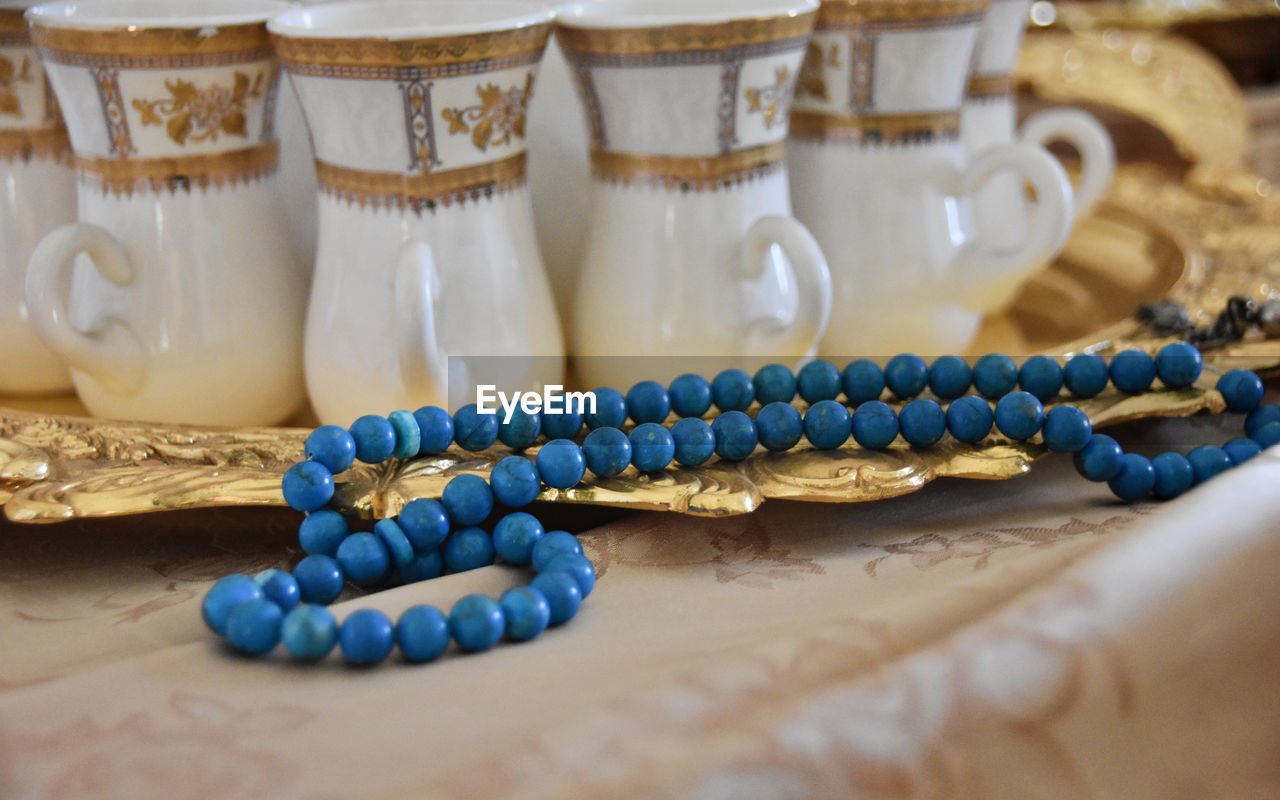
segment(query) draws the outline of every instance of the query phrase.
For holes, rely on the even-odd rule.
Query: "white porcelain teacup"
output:
[[[793,200],[798,218],[812,230],[827,256],[832,278],[834,314],[819,351],[827,356],[886,355],[907,351],[938,353],[962,350],[975,334],[983,313],[1004,304],[1024,279],[1059,248],[1072,218],[1072,195],[1065,171],[1045,150],[1025,143],[1004,144],[965,157],[960,138],[960,114],[970,60],[986,0],[823,0],[796,94],[789,145]],[[1037,213],[1016,231],[1013,244],[992,240],[972,220],[975,193],[991,178],[1007,171],[1035,187]]]
[[[76,219],[75,183],[69,139],[35,47],[30,42],[24,12],[31,0],[0,0],[0,393],[29,394],[69,391],[73,386],[66,364],[42,345],[30,323],[22,291],[30,252],[45,234],[57,226]]]
[[[627,386],[638,378],[669,379],[688,367],[688,357],[708,357],[723,367],[753,368],[775,360],[795,362],[814,350],[830,314],[830,286],[825,261],[811,234],[790,215],[784,152],[789,105],[816,9],[814,0],[634,0],[569,4],[558,11],[557,38],[576,80],[589,125],[591,173],[589,226],[572,317],[572,348],[579,377],[589,385]],[[658,368],[653,360],[631,361],[619,356],[669,357],[669,368]]]
[[[77,166],[80,222],[52,231],[33,252],[26,283],[26,299],[39,336],[72,365],[76,389],[90,412],[107,417],[217,424],[260,424],[282,421],[302,404],[301,341],[305,280],[282,216],[275,184],[279,152],[273,111],[279,73],[265,26],[266,19],[290,6],[268,0],[221,0],[216,9],[159,0],[102,0],[92,3],[53,3],[27,11],[32,33],[66,118]]]
[[[372,409],[412,408],[468,395],[449,382],[508,384],[516,390],[563,382],[563,337],[537,249],[526,182],[526,113],[541,55],[551,31],[552,12],[531,3],[494,0],[391,0],[314,6],[285,13],[270,23],[275,45],[301,103],[311,133],[319,185],[319,242],[306,333],[306,376],[312,403],[322,421],[344,424]],[[486,381],[475,374],[499,355],[507,369]]]

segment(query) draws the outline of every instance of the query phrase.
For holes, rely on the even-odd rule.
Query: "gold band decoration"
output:
[[[522,152],[508,158],[472,166],[435,172],[410,174],[351,169],[317,159],[315,163],[317,179],[323,194],[362,208],[410,211],[417,214],[502,194],[525,184],[526,154]]]
[[[905,20],[940,20],[956,18],[971,17],[976,21],[989,7],[991,0],[822,0],[818,15],[817,30],[840,28],[860,23]]]
[[[278,35],[272,37],[276,51],[286,70],[302,74],[344,77],[367,77],[367,73],[408,67],[431,68],[478,64],[488,69],[491,62],[528,63],[540,56],[550,35],[550,22],[510,30],[431,38],[402,40],[328,37],[306,38]]]
[[[791,116],[790,135],[799,140],[889,144],[921,143],[941,139],[958,138],[960,131],[960,115],[958,111],[927,113],[877,114],[858,115],[821,113],[793,110]]]
[[[18,46],[29,45],[28,27],[24,17],[24,10],[20,8],[5,8],[0,10],[0,46]]]
[[[975,75],[970,76],[967,87],[966,96],[970,98],[1001,97],[1011,95],[1013,88],[1013,80],[1011,75]]]
[[[55,62],[72,66],[109,67],[133,69],[216,66],[268,59],[272,57],[271,43],[264,22],[214,27],[175,28],[171,27],[110,27],[96,28],[47,25],[35,19],[30,30],[31,42],[41,49],[43,56]]]
[[[813,32],[816,11],[797,14],[744,19],[713,23],[697,23],[657,27],[607,28],[572,27],[572,20],[562,20],[557,30],[557,40],[566,52],[583,55],[621,56],[626,55],[649,55],[704,51],[721,51],[807,37]]]
[[[130,196],[150,190],[154,193],[200,190],[245,184],[268,177],[277,170],[280,145],[275,141],[253,147],[201,155],[147,158],[109,158],[76,155],[75,162],[82,182],[98,188],[105,194]]]
[[[627,185],[639,183],[684,191],[712,191],[733,186],[781,169],[785,152],[784,142],[773,142],[761,146],[743,149],[717,156],[676,156],[629,153],[596,149],[591,152],[592,171],[595,178],[612,183]]]
[[[70,164],[71,158],[70,142],[65,128],[60,124],[54,127],[41,129],[0,130],[0,161],[7,163],[27,163],[33,160],[44,160]]]

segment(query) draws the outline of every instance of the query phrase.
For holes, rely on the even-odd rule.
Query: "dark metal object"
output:
[[[1200,349],[1217,347],[1241,340],[1251,328],[1259,328],[1267,338],[1280,337],[1280,300],[1259,301],[1245,296],[1232,296],[1227,302],[1226,307],[1210,325],[1198,328],[1194,326],[1186,309],[1180,303],[1169,301],[1141,305],[1136,312],[1137,319],[1146,324],[1150,333],[1158,337],[1181,336]]]

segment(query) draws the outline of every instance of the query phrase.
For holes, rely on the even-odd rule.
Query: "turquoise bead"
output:
[[[946,424],[953,437],[958,441],[971,444],[979,442],[989,435],[994,424],[994,414],[987,400],[975,395],[966,395],[951,402],[946,411]]]
[[[1260,406],[1248,414],[1245,424],[1245,435],[1254,439],[1263,426],[1273,422],[1280,422],[1280,406],[1268,404]]]
[[[715,436],[709,424],[703,420],[695,417],[689,417],[677,421],[669,430],[673,440],[673,457],[679,463],[686,466],[695,466],[703,464],[715,454]]]
[[[642,473],[658,472],[664,469],[670,464],[675,452],[675,443],[671,432],[658,423],[643,423],[633,428],[629,435],[632,449],[632,463]]]
[[[804,435],[815,448],[825,450],[838,448],[847,441],[852,431],[852,420],[847,408],[841,403],[831,400],[820,400],[807,409],[803,421]]]
[[[756,414],[755,421],[760,444],[772,452],[784,452],[795,446],[804,435],[804,423],[799,411],[788,402],[780,401],[773,401],[762,407]],[[680,460],[680,443],[677,438],[677,461]]]
[[[500,598],[499,605],[502,610],[507,637],[515,641],[524,641],[534,638],[543,632],[549,624],[550,616],[550,608],[546,598],[541,592],[530,587],[516,587],[506,591]]]
[[[260,600],[266,598],[263,589],[254,579],[242,574],[232,574],[219,579],[211,588],[202,601],[202,614],[205,622],[213,631],[225,636],[227,619],[234,608],[243,603],[253,600]]]
[[[991,400],[997,400],[1012,391],[1016,387],[1018,370],[1013,360],[1004,354],[992,353],[983,356],[976,361],[973,367],[973,385],[981,395]]]
[[[325,425],[317,428],[307,438],[304,448],[306,458],[321,463],[333,474],[341,473],[350,467],[354,461],[356,452],[355,440],[347,430],[335,425]]]
[[[344,583],[344,576],[340,565],[335,558],[319,554],[305,556],[295,567],[292,574],[298,583],[302,602],[326,605],[334,601],[341,593]]]
[[[325,657],[337,643],[338,627],[333,614],[323,606],[315,604],[301,604],[283,617],[281,628],[281,640],[287,651],[296,658],[311,661]]]
[[[1128,453],[1124,455],[1122,466],[1118,473],[1107,481],[1109,487],[1116,496],[1125,501],[1136,501],[1145,497],[1154,489],[1155,479],[1155,472],[1150,460],[1138,454]]]
[[[918,396],[928,384],[928,367],[925,361],[918,356],[911,354],[900,354],[890,359],[884,370],[886,386],[897,398],[903,399]]]
[[[443,575],[445,570],[444,558],[440,547],[424,552],[416,552],[413,560],[408,564],[399,567],[398,572],[402,582],[406,584],[434,579]]]
[[[1069,359],[1063,369],[1064,384],[1068,392],[1079,398],[1088,398],[1096,396],[1105,389],[1109,381],[1109,371],[1106,361],[1098,355],[1090,353],[1086,354],[1078,354]]]
[[[542,413],[530,413],[517,406],[512,412],[510,420],[500,422],[498,437],[503,444],[514,450],[523,450],[533,445],[537,440],[542,430]]]
[[[1128,349],[1113,356],[1109,369],[1110,380],[1120,391],[1131,394],[1143,393],[1149,389],[1156,375],[1156,367],[1154,359],[1146,353],[1137,349]]]
[[[492,536],[493,546],[498,557],[511,564],[518,565],[529,564],[534,546],[544,535],[543,526],[537,518],[530,514],[522,512],[514,512],[503,517],[495,526]]]
[[[548,560],[539,574],[549,574],[557,572],[563,572],[570,575],[577,582],[582,598],[586,598],[594,588],[596,577],[596,572],[592,563],[583,555],[568,553],[562,553]]]
[[[964,359],[954,355],[948,355],[937,358],[929,368],[928,383],[930,389],[939,399],[952,400],[961,397],[968,391],[972,381],[972,369]]]
[[[536,458],[537,468],[543,482],[555,489],[569,489],[578,484],[585,475],[586,465],[585,457],[581,446],[569,439],[556,439],[545,444],[538,452]]]
[[[1042,355],[1036,355],[1026,360],[1018,371],[1019,386],[1024,390],[1043,402],[1050,400],[1058,395],[1064,384],[1063,368],[1052,358]]]
[[[434,549],[441,545],[450,531],[450,521],[444,505],[437,500],[426,498],[418,498],[405,503],[397,518],[397,522],[416,551],[422,552]]]
[[[510,509],[523,507],[534,501],[541,490],[541,479],[534,463],[524,456],[509,456],[504,458],[492,469],[489,480],[491,489],[497,501]]]
[[[880,398],[885,388],[884,372],[875,362],[865,359],[859,359],[849,363],[841,374],[841,385],[849,404],[857,405]]]
[[[260,572],[254,576],[254,580],[262,587],[265,599],[269,600],[280,607],[282,611],[287,612],[297,606],[300,600],[300,591],[296,579],[289,573],[279,569],[268,569]]]
[[[394,565],[401,568],[413,561],[415,557],[415,551],[405,533],[398,523],[392,519],[383,519],[376,522],[374,526],[374,532],[386,548]]]
[[[1043,426],[1043,440],[1047,447],[1053,452],[1077,452],[1088,444],[1092,436],[1092,424],[1088,416],[1078,408],[1068,405],[1060,405],[1049,410],[1045,416]]]
[[[780,364],[769,364],[757,370],[752,379],[755,391],[756,400],[762,407],[774,402],[789,403],[796,395],[798,385],[796,377],[788,367]]]
[[[356,420],[349,429],[356,446],[355,454],[357,459],[365,463],[378,464],[390,457],[395,450],[396,440],[395,430],[386,418],[375,415],[365,415]]]
[[[604,427],[621,428],[625,423],[628,415],[625,397],[615,389],[604,387],[593,390],[596,401],[594,412],[589,409],[584,415],[584,420],[590,430]]]
[[[490,534],[478,527],[466,527],[452,533],[444,544],[443,553],[445,564],[454,572],[463,572],[494,564],[495,551]]]
[[[1044,420],[1044,408],[1040,401],[1031,394],[1023,391],[1015,391],[1007,394],[997,402],[994,414],[996,427],[1007,437],[1014,440],[1027,440],[1040,431]]]
[[[749,375],[740,369],[728,369],[719,373],[711,383],[712,399],[715,406],[723,412],[734,411],[745,411],[751,404],[755,397],[754,385]]]
[[[1124,452],[1115,439],[1105,434],[1093,434],[1083,448],[1075,453],[1074,462],[1077,472],[1089,481],[1100,482],[1109,480],[1119,473],[1124,463]]]
[[[414,457],[419,453],[421,446],[421,435],[419,426],[412,413],[406,410],[397,410],[388,415],[388,419],[395,433],[395,445],[392,455],[397,458],[404,459]]]
[[[666,387],[655,381],[641,381],[629,390],[626,397],[629,416],[638,424],[663,422],[669,414],[671,407],[671,399]]]
[[[465,450],[475,452],[485,450],[497,441],[500,423],[498,413],[480,414],[476,404],[472,403],[463,406],[453,415],[454,441]]]
[[[672,381],[669,387],[669,396],[672,410],[682,418],[699,418],[709,410],[712,402],[712,392],[711,385],[704,377],[694,374],[684,374]]]
[[[1223,449],[1226,453],[1235,467],[1239,465],[1261,453],[1262,447],[1257,441],[1246,437],[1240,437],[1232,440],[1223,445]]]
[[[1189,343],[1180,341],[1167,344],[1159,350],[1155,358],[1157,376],[1165,386],[1175,389],[1189,387],[1198,379],[1202,371],[1203,361],[1199,350]]]
[[[318,461],[302,461],[293,465],[285,474],[282,481],[282,493],[287,504],[296,510],[309,512],[321,509],[330,501],[334,492],[334,483],[332,473]]]
[[[631,464],[631,444],[627,434],[617,428],[597,428],[586,436],[582,445],[582,451],[585,458],[587,468],[596,476],[607,478],[618,475]]]
[[[373,664],[381,661],[390,653],[395,641],[394,627],[390,619],[382,612],[376,609],[361,609],[354,612],[342,622],[339,632],[339,644],[346,658],[353,664]]]
[[[717,416],[711,425],[716,441],[715,453],[726,461],[741,461],[748,457],[755,449],[758,439],[755,425],[751,417],[740,411],[727,411]]]
[[[834,400],[839,394],[841,390],[841,376],[839,371],[832,363],[822,360],[815,360],[805,365],[797,375],[797,390],[799,394],[806,402],[813,403],[825,400]]]
[[[377,583],[385,579],[390,573],[392,565],[391,557],[387,547],[379,537],[370,532],[356,532],[347,537],[339,547],[336,557],[338,563],[347,577],[358,585],[368,585]]]
[[[446,410],[433,406],[426,406],[414,411],[414,417],[419,426],[420,436],[420,455],[434,455],[445,451],[453,441],[454,433],[454,427],[453,420]]]
[[[899,422],[900,432],[904,440],[916,447],[929,447],[937,443],[946,431],[946,414],[936,401],[925,398],[917,398],[906,403],[899,413]]]
[[[1228,454],[1220,447],[1208,445],[1204,445],[1195,448],[1186,455],[1193,469],[1196,484],[1202,483],[1229,469],[1233,466]]]
[[[865,402],[858,406],[851,417],[851,428],[854,439],[862,447],[868,449],[882,449],[889,446],[897,436],[899,428],[897,416],[892,407],[883,402],[874,400]]]
[[[582,598],[580,587],[574,577],[564,572],[550,572],[545,574],[539,573],[529,585],[546,597],[550,609],[549,624],[555,626],[565,623],[575,615],[581,606]]]
[[[285,614],[278,605],[264,598],[244,602],[232,609],[226,624],[226,639],[236,649],[249,654],[260,655],[271,651],[280,641],[282,621]]]
[[[448,625],[454,640],[465,650],[479,652],[491,649],[501,638],[505,629],[505,622],[501,608],[498,603],[485,595],[473,594],[461,598],[453,607],[449,616]]]
[[[336,511],[325,509],[310,512],[299,526],[299,544],[307,554],[335,555],[338,546],[349,533],[349,527],[345,518]]]
[[[395,628],[395,637],[401,652],[407,660],[414,662],[427,662],[435,659],[444,653],[448,646],[450,638],[448,620],[438,608],[427,605],[416,605],[406,610],[397,621]]]
[[[1166,451],[1152,458],[1152,466],[1154,474],[1153,495],[1160,499],[1171,499],[1180,495],[1189,489],[1194,484],[1194,471],[1190,462],[1181,454]]]
[[[1245,369],[1233,369],[1222,375],[1217,382],[1216,388],[1223,396],[1230,411],[1237,413],[1251,413],[1259,407],[1264,393],[1263,384],[1257,374]]]
[[[562,439],[572,439],[580,433],[584,423],[584,411],[579,408],[579,404],[566,399],[564,403],[558,404],[565,407],[555,412],[543,411],[541,417],[542,434],[549,440]]]
[[[446,485],[442,493],[441,501],[452,523],[458,526],[469,526],[478,524],[487,518],[493,509],[494,499],[490,485],[481,477],[469,474],[454,476]]]
[[[548,562],[556,556],[565,553],[581,555],[583,551],[580,542],[571,534],[565,531],[551,531],[546,533],[537,540],[532,547],[530,559],[535,571],[541,572]]]

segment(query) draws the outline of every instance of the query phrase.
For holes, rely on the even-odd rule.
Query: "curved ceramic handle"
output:
[[[813,351],[826,330],[830,317],[832,289],[827,262],[815,239],[806,227],[792,217],[778,214],[760,216],[747,229],[742,244],[736,277],[740,283],[761,276],[764,269],[764,254],[775,244],[783,251],[789,264],[788,279],[796,285],[797,306],[794,318],[789,324],[774,314],[767,313],[746,321],[742,355],[758,355],[754,345],[763,339],[773,340],[791,333],[793,340],[782,345],[782,350],[790,353],[807,354]]]
[[[25,299],[35,331],[49,349],[58,354],[77,370],[89,376],[107,392],[126,396],[134,394],[142,385],[146,372],[145,348],[137,335],[124,320],[114,316],[107,317],[94,329],[82,333],[70,323],[67,306],[73,269],[77,256],[84,253],[104,279],[118,286],[128,286],[133,282],[134,270],[122,245],[102,227],[86,223],[71,223],[50,231],[34,250],[30,259],[25,284]]]
[[[1062,246],[1074,219],[1074,201],[1068,177],[1059,163],[1044,148],[1019,142],[992,146],[978,152],[954,178],[957,182],[950,194],[969,197],[970,205],[974,204],[973,194],[997,173],[1007,169],[1033,187],[1036,198],[1028,212],[1029,226],[1015,245],[1004,247],[994,246],[975,235],[957,251],[954,264],[947,274],[950,280],[947,287],[959,303],[975,311],[990,311],[1010,301],[1025,278],[1044,266]]]
[[[440,292],[439,280],[430,246],[419,240],[411,239],[403,243],[399,251],[394,273],[393,289],[395,297],[395,329],[401,373],[407,393],[414,398],[434,398],[443,396],[447,378],[447,357],[438,347],[435,322],[436,306]]]
[[[1081,156],[1081,175],[1079,184],[1075,189],[1076,212],[1079,217],[1087,214],[1110,185],[1115,169],[1115,155],[1114,144],[1102,124],[1090,114],[1079,109],[1069,108],[1043,110],[1028,117],[1021,128],[1021,140],[1047,147],[1051,142],[1062,141],[1073,147]]]

